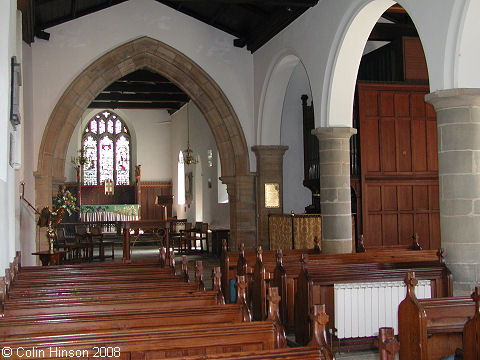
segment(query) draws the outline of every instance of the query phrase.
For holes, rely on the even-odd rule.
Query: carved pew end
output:
[[[165,247],[161,247],[160,249],[159,256],[159,264],[161,268],[164,268],[166,264],[166,249]]]
[[[203,280],[203,263],[201,260],[197,260],[195,264],[195,281],[197,285],[197,290],[201,291],[205,291],[205,286]]]
[[[313,347],[321,350],[322,354],[326,360],[331,360],[335,359],[332,351],[327,343],[326,336],[326,324],[328,323],[329,317],[326,313],[325,308],[325,304],[321,305],[314,305],[311,312],[310,316],[312,324],[312,338],[307,346]]]
[[[220,266],[215,266],[217,267],[214,267],[212,272],[213,284],[213,289],[217,294],[217,304],[221,305],[225,305],[225,300],[224,296],[222,292],[221,283],[221,275],[222,277]]]
[[[187,283],[189,282],[188,267],[188,260],[186,255],[182,255],[182,261],[181,274],[183,281]]]
[[[394,360],[396,354],[400,349],[400,344],[396,339],[394,335],[394,329],[390,327],[383,327],[379,329],[379,337],[375,344],[379,347],[380,360]]]
[[[246,301],[246,292],[247,284],[244,275],[237,275],[236,283],[237,291],[237,304],[242,304],[243,306],[243,322],[250,322],[252,318],[251,314]]]

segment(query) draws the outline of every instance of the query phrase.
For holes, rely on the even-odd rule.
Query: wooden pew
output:
[[[443,264],[435,263],[391,263],[351,264],[312,266],[307,266],[306,255],[302,264],[302,269],[299,275],[297,293],[295,301],[295,332],[297,344],[305,344],[310,337],[308,322],[308,311],[313,305],[322,303],[326,304],[326,311],[331,320],[329,325],[332,330],[335,326],[335,307],[342,304],[335,304],[335,284],[350,283],[367,283],[372,287],[375,283],[402,282],[408,272],[415,271],[420,279],[427,280],[431,287],[431,296],[436,297],[447,296],[451,287],[449,273]],[[378,325],[372,324],[371,329],[378,329]],[[363,310],[359,310],[355,313],[363,314]],[[390,314],[393,322],[394,314]],[[367,345],[372,342],[368,339]],[[346,312],[345,319],[349,316]],[[369,335],[359,335],[367,337]]]
[[[223,240],[222,245],[222,253],[220,257],[220,264],[222,275],[222,291],[225,296],[226,302],[230,302],[230,280],[234,279],[238,275],[252,275],[256,262],[256,251],[244,251],[244,244],[240,244],[239,251],[227,251],[227,244],[226,240]],[[285,254],[298,254],[298,256],[305,253],[311,254],[316,253],[320,253],[320,248],[317,240],[314,249],[302,249],[286,250]],[[275,266],[275,250],[263,250],[263,259],[273,259],[272,268],[267,268],[267,271],[272,272]]]
[[[284,255],[281,250],[277,250],[275,259],[267,258],[262,254],[263,266],[257,263],[253,272],[252,311],[253,319],[263,319],[266,315],[263,311],[265,308],[265,290],[269,285],[278,287],[281,298],[280,309],[281,318],[284,325],[287,330],[293,330],[294,326],[294,302],[298,276],[301,270],[301,261],[302,254],[290,254]],[[414,251],[410,249],[384,249],[362,253],[334,254],[312,254],[308,255],[310,263],[314,266],[322,266],[335,264],[355,264],[409,262],[424,262],[443,263],[443,251],[427,250]],[[273,273],[269,272],[273,265],[274,268]],[[262,285],[265,281],[266,285]]]
[[[96,352],[101,351],[98,344],[102,344],[106,348],[117,352],[110,358],[130,359],[177,358],[187,359],[187,355],[200,354],[204,359],[207,354],[215,354],[212,359],[250,359],[254,356],[264,359],[321,359],[330,360],[335,359],[325,340],[325,325],[328,320],[323,307],[316,307],[312,316],[314,338],[307,348],[285,349],[285,338],[278,317],[278,293],[272,288],[270,295],[270,306],[269,318],[263,322],[232,324],[218,324],[188,325],[180,328],[160,327],[149,329],[144,327],[132,329],[93,331],[78,333],[37,334],[33,333],[19,336],[8,336],[0,340],[0,347],[6,345],[13,349],[13,359],[25,358],[29,359],[38,358],[58,359],[71,357],[86,359],[93,359]],[[28,353],[26,349],[36,349],[33,353]],[[242,351],[242,353],[231,353],[231,351]],[[228,352],[223,358],[220,353]],[[57,356],[63,351],[65,356]]]
[[[415,293],[415,287],[417,283],[417,273],[407,273],[405,280],[407,287],[407,295],[399,306],[398,314],[400,350],[400,359],[419,360],[430,360],[439,359],[455,353],[456,348],[462,348],[462,335],[466,322],[476,314],[478,318],[476,304],[470,297],[449,297],[430,299],[417,299]],[[477,338],[474,346],[478,346],[478,338]],[[467,341],[472,344],[471,340]]]
[[[476,360],[480,358],[480,287],[476,286],[474,293],[472,294],[472,298],[475,303],[475,311],[474,315],[465,325],[463,335],[463,360]]]
[[[178,355],[196,354],[200,350],[215,351],[269,349],[279,348],[285,346],[286,341],[280,324],[273,314],[278,314],[278,295],[271,298],[272,317],[267,321],[250,326],[246,323],[239,323],[232,326],[223,321],[227,318],[229,322],[250,321],[244,317],[244,304],[234,304],[218,306],[214,308],[186,309],[182,312],[178,310],[151,313],[143,308],[143,317],[140,321],[128,322],[124,316],[131,317],[135,315],[116,313],[103,314],[95,319],[95,315],[89,314],[79,318],[66,318],[56,317],[53,324],[51,318],[40,324],[38,320],[32,325],[25,317],[22,330],[22,318],[2,319],[6,325],[2,330],[4,336],[0,338],[0,346],[7,345],[19,349],[36,348],[37,352],[30,357],[26,352],[12,358],[60,358],[57,353],[52,355],[49,349],[53,347],[67,352],[80,350],[82,355],[85,351],[89,354],[84,358],[93,358],[94,347],[99,344],[118,349],[117,357],[126,359],[135,358],[150,358],[150,354],[162,358]],[[240,276],[238,280],[239,288],[239,299],[244,299],[242,292],[245,288],[245,281]],[[90,317],[93,328],[89,328],[85,321],[86,317]],[[118,318],[109,320],[109,315]],[[182,328],[177,326],[187,323]],[[103,320],[111,321],[103,324]],[[194,325],[196,320],[198,325]]]
[[[315,334],[307,347],[283,348],[280,349],[229,353],[221,354],[204,354],[195,356],[181,357],[182,360],[255,360],[259,359],[292,360],[331,360],[335,359],[334,355],[327,344],[325,328],[328,321],[328,316],[323,305],[316,305],[312,310],[312,315],[311,315],[313,327],[312,331]],[[270,297],[275,296],[275,294],[270,294]],[[278,313],[275,315],[278,317]],[[175,358],[179,360],[180,358]]]

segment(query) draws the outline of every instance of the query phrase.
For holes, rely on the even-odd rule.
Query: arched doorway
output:
[[[123,76],[139,69],[147,69],[165,76],[184,90],[196,104],[206,118],[215,139],[220,156],[222,171],[222,180],[227,183],[230,200],[230,221],[232,245],[235,246],[238,238],[251,248],[255,243],[255,213],[254,176],[250,174],[248,152],[245,137],[237,116],[226,96],[209,75],[190,59],[175,49],[157,40],[147,37],[142,37],[122,45],[100,57],[89,66],[73,81],[60,98],[51,114],[43,134],[35,176],[36,206],[44,206],[49,204],[58,184],[63,182],[66,157],[69,142],[76,125],[92,100],[106,87]],[[241,216],[242,222],[236,221]]]

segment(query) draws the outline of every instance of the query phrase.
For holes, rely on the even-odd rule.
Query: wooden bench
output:
[[[444,264],[427,262],[423,263],[387,263],[353,264],[310,266],[310,262],[307,270],[307,260],[305,256],[298,279],[298,284],[295,302],[295,333],[297,343],[304,344],[310,340],[308,311],[313,305],[322,303],[326,304],[326,312],[331,320],[329,327],[333,333],[339,331],[339,338],[354,338],[371,336],[380,327],[375,322],[367,323],[369,316],[374,317],[376,313],[369,315],[366,307],[359,307],[350,313],[348,309],[356,303],[352,300],[353,289],[358,290],[359,304],[370,303],[371,300],[365,300],[362,296],[370,296],[365,289],[371,289],[376,292],[386,288],[393,287],[388,293],[395,292],[398,303],[385,302],[385,310],[388,316],[386,320],[395,322],[395,310],[403,295],[401,285],[406,274],[411,271],[416,271],[419,279],[426,280],[425,288],[432,297],[441,297],[450,295],[451,283],[450,273]],[[335,301],[336,291],[343,291],[342,287],[347,287],[349,295],[338,295],[340,300],[348,299],[345,303]],[[336,313],[343,316],[337,322],[351,321],[351,325],[343,325],[339,330],[335,317]],[[381,300],[388,295],[379,293],[375,296],[380,300],[377,306],[383,308]],[[347,330],[343,336],[343,329],[353,329],[351,336]],[[371,340],[366,340],[365,345],[371,344]],[[367,329],[358,325],[370,325]],[[391,326],[387,323],[381,326]],[[360,341],[358,345],[363,345]]]
[[[230,281],[238,275],[252,276],[256,262],[257,255],[255,251],[244,251],[244,244],[240,244],[239,251],[227,251],[227,242],[223,239],[222,246],[222,253],[220,259],[220,265],[222,274],[222,292],[224,293],[226,302],[230,302]],[[272,272],[276,264],[275,255],[277,250],[263,250],[263,257],[265,264],[271,264],[271,268],[267,266],[267,271]],[[298,256],[305,253],[309,254],[320,253],[320,248],[317,240],[316,245],[314,249],[302,249],[286,250],[284,254],[290,254]]]
[[[294,302],[296,291],[296,284],[301,268],[301,258],[303,254],[299,253],[290,253],[285,256],[281,250],[277,250],[275,258],[266,257],[262,254],[260,263],[258,254],[253,274],[252,295],[251,299],[252,305],[252,315],[255,320],[260,320],[266,317],[265,306],[266,289],[271,285],[279,288],[281,298],[280,311],[282,322],[287,330],[293,330],[294,326]],[[418,262],[422,262],[443,263],[443,251],[429,250],[425,250],[413,251],[409,249],[397,249],[393,252],[391,249],[379,250],[361,253],[335,254],[309,254],[309,261],[314,267],[335,264],[353,264],[384,263],[407,262],[411,263]]]
[[[407,295],[399,306],[398,315],[400,350],[400,359],[422,360],[439,359],[455,353],[456,348],[462,348],[462,342],[464,327],[468,329],[463,342],[467,342],[466,348],[468,348],[470,353],[480,346],[478,338],[472,341],[472,327],[478,326],[478,303],[480,299],[480,291],[478,287],[474,294],[475,301],[470,297],[447,297],[431,299],[416,299],[415,290],[417,273],[408,273],[405,281],[407,288]],[[465,327],[468,320],[475,316],[476,320]],[[478,356],[470,359],[478,359]]]

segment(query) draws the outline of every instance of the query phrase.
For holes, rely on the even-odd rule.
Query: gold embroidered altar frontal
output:
[[[297,249],[313,249],[315,235],[318,239],[321,248],[322,229],[321,228],[321,215],[315,214],[280,214],[282,215],[271,214],[269,217],[269,232],[270,250],[280,249],[285,250],[294,248]]]

